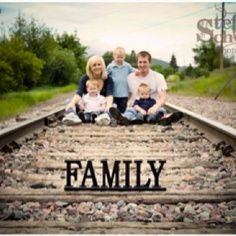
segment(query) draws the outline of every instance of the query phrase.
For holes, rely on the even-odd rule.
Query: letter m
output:
[[[103,177],[102,183],[103,181],[102,187],[106,188],[107,187],[106,182],[107,179],[108,185],[111,188],[113,184],[115,178],[115,183],[114,187],[120,187],[119,184],[119,167],[120,161],[115,161],[114,164],[112,172],[112,174],[110,174],[110,171],[108,165],[107,160],[101,160],[102,166],[103,175],[102,179]]]

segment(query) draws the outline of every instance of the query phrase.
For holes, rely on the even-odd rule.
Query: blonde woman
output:
[[[87,63],[86,68],[86,75],[82,76],[79,82],[79,87],[76,93],[70,102],[65,109],[67,113],[63,119],[63,122],[68,125],[78,124],[82,122],[80,118],[78,117],[77,113],[80,109],[78,104],[82,102],[82,97],[88,92],[86,86],[86,82],[89,80],[93,80],[97,81],[99,89],[99,93],[105,97],[106,97],[106,102],[105,113],[97,117],[95,121],[98,125],[110,125],[110,117],[108,113],[109,109],[112,105],[113,101],[113,95],[112,97],[113,89],[113,82],[111,77],[107,75],[105,63],[102,57],[96,55],[91,57],[90,57]]]

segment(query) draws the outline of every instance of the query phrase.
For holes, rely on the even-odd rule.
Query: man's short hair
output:
[[[148,57],[148,60],[150,64],[152,59],[152,58],[150,53],[146,51],[140,51],[137,55],[137,60],[139,56],[144,57]]]

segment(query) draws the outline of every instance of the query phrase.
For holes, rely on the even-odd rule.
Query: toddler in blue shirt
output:
[[[143,122],[152,123],[156,123],[164,114],[164,110],[160,109],[156,109],[158,110],[153,114],[149,115],[148,112],[149,109],[156,104],[156,100],[150,97],[150,88],[147,84],[143,83],[141,83],[138,88],[138,93],[139,97],[135,100],[133,106],[126,109],[126,110],[123,115],[120,114],[118,110],[114,108],[110,108],[110,113],[112,117],[118,121],[121,125],[138,124],[142,124]]]
[[[109,74],[112,78],[114,86],[113,90],[113,94],[114,102],[117,106],[118,110],[122,113],[126,110],[128,99],[129,90],[128,87],[128,83],[127,78],[129,74],[135,70],[129,63],[125,61],[125,52],[124,48],[120,47],[118,47],[114,49],[113,54],[113,61],[107,66],[108,76]]]

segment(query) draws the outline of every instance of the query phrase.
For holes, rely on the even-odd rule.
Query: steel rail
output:
[[[166,102],[165,107],[172,112],[176,111],[180,111],[184,113],[184,119],[199,128],[204,132],[206,136],[210,138],[211,141],[218,142],[223,141],[228,144],[230,144],[235,150],[236,148],[236,129],[233,128],[207,118],[188,110],[172,104],[171,103],[167,103]]]
[[[180,111],[184,113],[184,119],[204,131],[209,138],[211,140],[215,142],[225,141],[225,143],[230,144],[236,150],[236,129],[222,124],[218,122],[211,120],[193,112],[175,105],[166,102],[165,107],[172,112],[175,111]],[[55,115],[55,116],[62,115],[65,109],[60,107],[54,110],[39,117],[28,120],[9,128],[7,128],[0,130],[0,150],[5,146],[18,139],[30,133],[43,126],[48,125],[48,117]]]
[[[48,125],[48,118],[51,116],[58,116],[62,114],[63,114],[64,110],[65,109],[60,107],[36,118],[24,121],[19,124],[0,130],[0,150],[6,145],[7,145],[16,140],[25,136],[30,133],[34,132],[36,129],[41,128]]]

